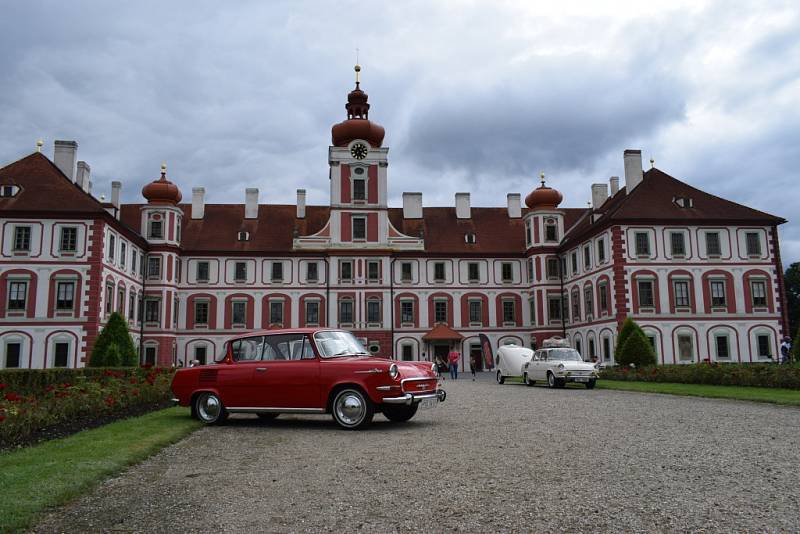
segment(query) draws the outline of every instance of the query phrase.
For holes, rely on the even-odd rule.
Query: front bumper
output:
[[[446,393],[444,389],[439,389],[435,392],[417,394],[407,393],[399,397],[393,397],[383,398],[382,402],[386,404],[402,404],[409,405],[418,403],[426,399],[435,399],[439,402],[444,402],[446,398]]]

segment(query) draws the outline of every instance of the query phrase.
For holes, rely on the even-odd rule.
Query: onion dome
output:
[[[385,133],[384,128],[368,119],[369,106],[367,93],[360,89],[359,73],[361,69],[360,65],[355,65],[356,77],[356,88],[348,94],[348,100],[345,106],[347,113],[347,120],[332,126],[332,144],[339,147],[346,146],[355,139],[362,139],[368,142],[373,147],[381,147]]]
[[[166,164],[162,164],[161,169],[161,174],[160,178],[144,186],[142,190],[143,197],[147,199],[148,203],[159,204],[169,204],[176,205],[182,200],[182,195],[177,185],[166,179]]]
[[[562,194],[558,191],[545,185],[545,176],[543,172],[540,174],[541,180],[541,185],[525,197],[525,202],[528,207],[532,209],[556,209],[563,199]]]

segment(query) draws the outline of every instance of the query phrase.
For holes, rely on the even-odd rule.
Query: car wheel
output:
[[[411,405],[385,405],[382,410],[385,417],[391,421],[396,422],[405,422],[411,419],[417,412],[418,408],[418,404],[413,404]]]
[[[553,373],[552,372],[548,372],[547,376],[548,386],[551,388],[556,388],[557,386],[557,381]]]
[[[498,384],[503,384],[505,380],[505,377],[501,374],[502,373],[498,370],[496,374],[496,379]]]
[[[280,414],[274,413],[258,413],[257,415],[260,420],[266,422],[275,420],[278,416]]]
[[[348,388],[340,391],[336,394],[332,404],[332,412],[334,420],[343,428],[348,429],[360,429],[368,426],[371,422],[374,415],[374,408],[371,401],[360,390],[352,388]]]
[[[199,420],[204,423],[210,425],[219,424],[227,419],[227,413],[221,400],[215,393],[208,392],[204,392],[197,397],[195,403],[195,411]]]
[[[535,385],[535,381],[534,380],[530,380],[527,373],[525,373],[524,376],[524,381],[527,386],[531,387]]]
[[[586,383],[586,388],[589,389],[594,389],[594,388],[596,384],[596,380],[591,380]]]

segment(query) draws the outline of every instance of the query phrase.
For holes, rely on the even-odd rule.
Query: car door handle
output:
[[[265,367],[258,367],[254,369],[256,370],[254,371],[259,372],[266,372],[267,370],[267,368]]]

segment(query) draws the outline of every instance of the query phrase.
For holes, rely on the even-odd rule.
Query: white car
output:
[[[594,388],[598,377],[598,369],[595,364],[584,361],[581,355],[573,348],[558,347],[560,348],[545,348],[536,351],[531,359],[523,365],[522,373],[524,382],[529,386],[533,386],[538,381],[546,381],[549,387],[553,388],[565,386],[567,382],[584,383],[588,390]]]
[[[499,384],[503,384],[506,377],[523,377],[523,366],[529,362],[533,356],[534,352],[533,350],[515,345],[505,345],[499,348],[495,358],[496,372],[496,379]]]

